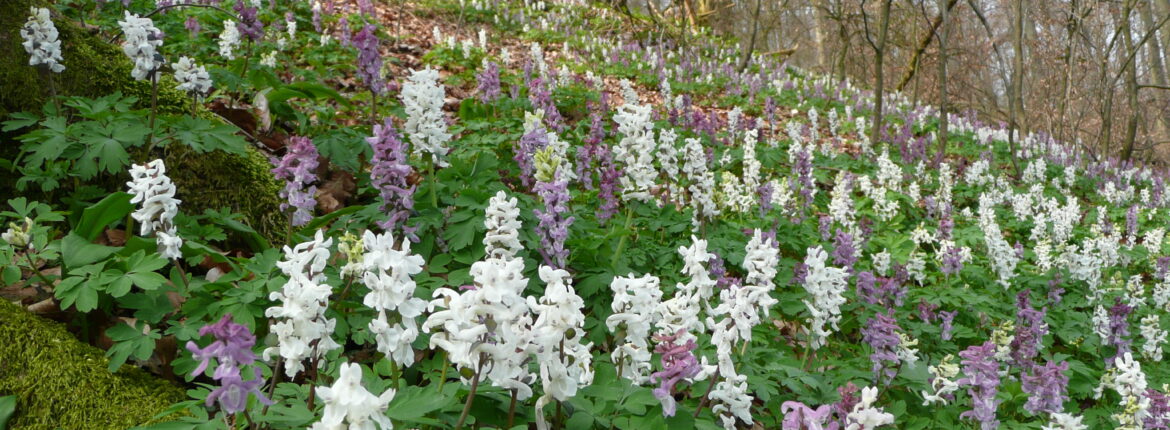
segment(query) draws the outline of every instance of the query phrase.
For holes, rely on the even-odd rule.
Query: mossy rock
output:
[[[179,144],[167,149],[168,172],[184,196],[184,211],[196,214],[207,208],[229,208],[244,215],[245,221],[265,236],[271,238],[283,235],[284,218],[279,211],[280,200],[278,194],[280,186],[269,173],[270,163],[261,153],[249,148],[246,157],[223,153],[195,154]],[[152,87],[148,81],[134,81],[130,75],[131,64],[118,47],[58,16],[53,17],[62,44],[64,71],[53,76],[57,94],[97,97],[120,91],[138,98],[141,107],[149,108]],[[0,119],[6,118],[9,113],[23,111],[39,111],[50,94],[45,74],[28,64],[28,56],[21,45],[19,30],[28,18],[30,6],[47,7],[51,3],[46,0],[3,0],[4,6],[0,8]],[[179,114],[190,111],[190,100],[187,95],[175,89],[175,83],[168,73],[159,82],[158,108],[160,112]],[[13,188],[16,178],[7,169],[0,169],[0,202],[18,194]],[[0,134],[0,158],[13,159],[19,147],[10,138]],[[40,197],[24,192],[29,198],[36,199]]]
[[[124,429],[152,422],[153,417],[186,397],[183,390],[136,367],[125,364],[116,374],[107,370],[108,362],[101,350],[79,341],[60,324],[40,318],[5,300],[0,300],[0,395],[14,395],[18,398],[16,412],[8,424],[14,429]]]

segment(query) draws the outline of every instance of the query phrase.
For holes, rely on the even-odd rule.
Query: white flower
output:
[[[807,272],[804,287],[811,297],[811,300],[803,300],[810,313],[807,329],[811,337],[811,347],[816,350],[825,345],[826,339],[837,328],[837,324],[841,318],[840,306],[846,302],[843,294],[846,288],[846,282],[849,275],[845,269],[824,266],[828,255],[821,247],[809,248],[805,263]],[[832,330],[825,328],[826,323],[833,328]]]
[[[276,68],[276,57],[277,51],[273,50],[261,55],[260,64],[270,68]]]
[[[324,317],[332,287],[324,282],[326,278],[322,272],[329,259],[332,238],[325,239],[323,231],[318,230],[312,240],[298,244],[294,248],[284,247],[285,259],[276,265],[289,278],[281,290],[271,293],[270,299],[280,304],[266,309],[265,316],[280,320],[270,325],[270,331],[278,336],[278,346],[266,348],[262,354],[267,361],[275,352],[284,360],[286,375],[291,378],[304,369],[303,361],[308,358],[322,359],[328,351],[341,347],[331,337],[337,321]],[[318,361],[318,366],[325,363]]]
[[[29,65],[33,66],[44,65],[53,72],[58,73],[62,72],[65,68],[62,64],[61,45],[58,39],[58,31],[50,18],[50,14],[47,8],[30,7],[31,14],[25,24],[19,31],[23,40],[22,45],[30,56]]]
[[[410,253],[410,240],[401,240],[400,249],[395,249],[395,239],[390,232],[378,235],[366,230],[362,240],[366,252],[362,259],[364,267],[363,281],[370,289],[362,303],[378,312],[378,318],[370,322],[369,328],[376,336],[378,350],[403,367],[410,366],[415,359],[411,344],[419,334],[416,318],[421,315],[427,303],[413,295],[416,285],[412,277],[422,271],[423,257]],[[395,312],[400,321],[392,326],[387,320],[387,312]]]
[[[219,54],[223,57],[229,60],[234,59],[233,51],[240,44],[240,34],[234,21],[230,19],[223,22],[224,28],[219,37],[218,46],[219,44]],[[323,38],[322,45],[326,44]]]
[[[532,297],[528,297],[529,306],[537,317],[532,326],[534,350],[538,362],[544,394],[536,402],[537,427],[542,430],[548,428],[542,412],[543,407],[553,400],[564,401],[574,396],[579,387],[591,384],[595,375],[591,367],[592,357],[589,351],[593,343],[582,344],[585,317],[581,310],[585,303],[575,292],[570,284],[571,278],[567,271],[546,266],[539,266],[539,276],[546,284],[544,296],[538,301]]]
[[[448,150],[446,145],[452,137],[447,128],[447,121],[442,109],[446,97],[444,88],[439,82],[439,73],[436,69],[427,68],[422,70],[413,70],[402,90],[401,97],[407,116],[407,120],[404,129],[414,147],[413,154],[420,157],[425,153],[430,154],[437,167],[445,167],[449,164],[444,160]]]
[[[652,106],[627,103],[620,107],[613,117],[618,126],[618,132],[623,137],[613,149],[614,159],[624,166],[623,175],[620,179],[623,191],[622,198],[626,200],[650,201],[652,197],[650,192],[655,183],[658,173],[653,164],[657,143],[654,138],[654,126],[651,118]]]
[[[513,259],[523,247],[519,240],[519,231],[521,224],[519,220],[518,200],[514,197],[509,199],[506,193],[501,190],[489,200],[488,206],[485,211],[484,225],[487,231],[483,240],[486,255],[491,258]]]
[[[161,32],[153,25],[153,21],[149,18],[142,18],[125,10],[124,20],[118,22],[124,35],[124,40],[121,46],[124,54],[128,56],[134,65],[131,75],[137,80],[143,80],[148,78],[161,67],[163,63],[161,55],[156,51],[162,44]]]
[[[632,274],[624,277],[615,277],[610,286],[614,293],[611,307],[614,313],[606,319],[606,326],[612,332],[619,335],[611,356],[614,363],[618,363],[618,373],[637,384],[643,384],[648,380],[651,368],[651,354],[648,343],[652,326],[657,322],[655,310],[659,306],[662,296],[659,279],[651,274],[636,278]],[[623,332],[619,333],[617,329],[619,325],[623,326]]]
[[[748,392],[745,375],[731,374],[724,375],[724,379],[716,384],[707,397],[713,402],[712,412],[719,415],[725,430],[736,430],[736,418],[750,425],[753,421],[750,408],[753,398]]]
[[[175,186],[165,174],[165,165],[160,158],[143,165],[133,164],[130,170],[131,181],[127,183],[130,193],[134,195],[129,203],[142,205],[130,215],[139,223],[139,234],[145,236],[155,234],[159,253],[169,259],[181,258],[182,239],[178,235],[173,220],[178,211],[179,200],[174,198],[176,191]]]
[[[178,84],[177,89],[199,96],[206,96],[210,91],[212,82],[208,73],[203,66],[195,64],[188,56],[181,56],[178,62],[171,64],[174,71],[175,79]]]
[[[1141,319],[1140,333],[1144,341],[1142,348],[1142,356],[1149,360],[1157,362],[1161,361],[1163,355],[1162,344],[1166,343],[1168,332],[1160,328],[1160,319],[1158,315],[1148,315]]]
[[[0,234],[0,239],[6,242],[18,250],[26,248],[31,249],[32,246],[30,234],[33,224],[33,220],[25,216],[23,225],[13,222],[9,222],[9,228],[2,234]]]
[[[334,430],[353,429],[372,430],[376,429],[388,430],[393,429],[393,425],[385,413],[396,392],[393,388],[388,388],[379,396],[375,396],[362,385],[362,367],[355,363],[343,363],[340,368],[340,375],[331,387],[318,387],[316,392],[324,405],[324,413],[322,419],[311,426],[310,430]]]
[[[1042,427],[1042,430],[1086,430],[1088,427],[1082,423],[1083,417],[1065,413],[1055,413],[1050,416],[1050,420],[1048,424]]]
[[[690,184],[688,188],[691,198],[691,204],[694,206],[692,224],[696,230],[700,225],[700,220],[705,219],[709,220],[719,215],[720,211],[714,200],[715,190],[714,174],[708,168],[706,152],[699,139],[695,138],[686,138],[684,149],[684,163],[682,169]]]
[[[948,404],[947,395],[959,391],[959,385],[954,379],[959,373],[959,366],[951,362],[953,356],[949,354],[940,361],[937,366],[928,366],[928,371],[932,376],[930,382],[932,391],[923,390],[921,394],[924,398],[923,406],[928,406],[935,403],[941,403],[944,405]]]
[[[884,412],[884,409],[879,407],[872,407],[877,397],[877,387],[867,387],[862,389],[862,399],[847,416],[847,423],[846,430],[870,430],[880,426],[894,424],[895,418],[892,414]]]

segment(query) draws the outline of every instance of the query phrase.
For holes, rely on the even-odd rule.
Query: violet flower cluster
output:
[[[218,364],[212,377],[220,384],[205,398],[208,406],[218,402],[221,409],[228,414],[234,414],[246,410],[248,398],[252,394],[262,403],[268,405],[273,403],[259,390],[264,382],[258,367],[252,367],[253,377],[245,382],[242,375],[242,368],[256,362],[256,356],[252,349],[255,343],[255,336],[244,326],[233,322],[231,314],[225,314],[218,322],[204,326],[199,331],[199,336],[214,335],[215,341],[202,349],[193,341],[188,341],[186,348],[199,363],[191,375],[198,376],[208,368],[210,361],[214,359]]]
[[[379,40],[376,34],[376,26],[367,23],[352,39],[352,43],[358,51],[357,66],[357,75],[373,94],[378,95],[385,93],[386,87],[382,74],[383,60],[378,49]]]
[[[366,139],[373,149],[373,155],[371,159],[371,183],[378,190],[382,203],[379,210],[389,215],[386,220],[379,222],[379,227],[388,232],[393,232],[400,227],[403,233],[413,241],[419,241],[413,232],[417,229],[405,225],[413,209],[413,195],[417,187],[409,183],[409,176],[414,171],[408,163],[407,145],[401,138],[394,126],[391,118],[387,117],[382,124],[374,126],[374,136]]]
[[[1067,387],[1069,379],[1066,373],[1069,369],[1069,364],[1065,361],[1058,362],[1050,361],[1042,366],[1034,366],[1029,373],[1021,375],[1022,390],[1030,396],[1023,408],[1029,412],[1036,414],[1043,412],[1052,413],[1059,413],[1063,411],[1063,403],[1069,400],[1067,393]]]
[[[292,226],[301,226],[307,224],[312,218],[316,201],[315,197],[317,189],[315,185],[309,185],[317,181],[316,170],[318,166],[318,151],[308,137],[293,136],[288,139],[287,153],[280,159],[273,162],[277,165],[272,170],[273,175],[277,178],[285,181],[285,186],[279,194],[287,201],[281,204],[281,211],[287,210],[292,206],[291,222]]]
[[[477,79],[477,91],[479,100],[485,104],[494,102],[500,98],[501,94],[501,86],[499,72],[499,67],[496,63],[485,60],[481,71],[476,75]]]
[[[962,387],[967,387],[972,403],[972,410],[961,413],[959,418],[969,418],[979,422],[982,430],[993,430],[998,428],[999,422],[996,418],[996,411],[1000,402],[996,398],[1000,381],[998,365],[995,357],[996,351],[996,344],[992,340],[980,345],[972,346],[959,353],[965,377],[955,381]]]
[[[544,204],[544,209],[536,209],[532,210],[539,220],[537,231],[542,243],[540,251],[546,265],[561,269],[566,268],[569,252],[564,245],[569,233],[569,227],[576,218],[568,214],[568,204],[571,198],[568,189],[568,181],[562,178],[559,172],[555,172],[552,181],[538,181],[534,188]]]

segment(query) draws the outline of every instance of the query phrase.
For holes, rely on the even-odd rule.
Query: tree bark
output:
[[[876,42],[872,40],[866,23],[866,37],[875,52],[874,69],[874,119],[871,131],[871,144],[878,145],[881,141],[881,134],[884,124],[884,79],[883,64],[886,51],[890,12],[892,0],[882,0],[879,18],[878,40]],[[861,10],[864,14],[864,2]]]
[[[1138,87],[1136,71],[1136,64],[1131,63],[1127,66],[1123,64],[1125,68],[1126,92],[1129,110],[1130,110],[1123,141],[1124,147],[1122,159],[1127,161],[1131,159],[1134,149],[1139,116],[1138,103]],[[1126,1],[1122,21],[1118,24],[1123,27],[1123,43],[1128,56],[1133,56],[1141,49],[1141,45],[1135,45],[1130,24],[1130,18],[1132,11],[1132,2]]]
[[[756,6],[752,21],[752,27],[748,44],[745,48],[738,69],[741,73],[746,69],[750,62],[752,54],[755,48],[757,37],[759,20],[759,16],[762,8],[762,0],[756,0]]]
[[[951,10],[956,5],[958,0],[943,0],[939,2],[940,12],[931,23],[930,29],[918,44],[910,59],[906,68],[900,79],[896,89],[898,91],[902,91],[909,82],[915,75],[922,56],[935,37],[938,30],[944,18]]]
[[[947,144],[947,138],[949,121],[947,111],[948,102],[947,97],[947,44],[949,33],[949,26],[947,22],[951,8],[958,0],[938,0],[940,15],[938,30],[938,62],[937,67],[939,91],[939,125],[937,138],[939,145],[937,157],[935,162],[936,166],[944,160]]]
[[[1016,136],[1020,128],[1017,117],[1022,114],[1023,66],[1023,60],[1025,55],[1023,42],[1024,36],[1025,6],[1023,0],[1016,0],[1013,33],[1013,66],[1009,104],[1009,134],[1008,138],[1010,154],[1010,158],[1017,176],[1021,172],[1017,160],[1016,145]]]

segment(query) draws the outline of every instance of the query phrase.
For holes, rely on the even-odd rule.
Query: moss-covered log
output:
[[[78,341],[60,324],[42,319],[5,300],[0,300],[0,395],[16,394],[18,401],[16,414],[9,423],[9,428],[30,429],[124,429],[150,422],[154,416],[186,397],[182,390],[133,366],[123,366],[119,372],[111,374],[107,369],[107,360],[100,349]]]

